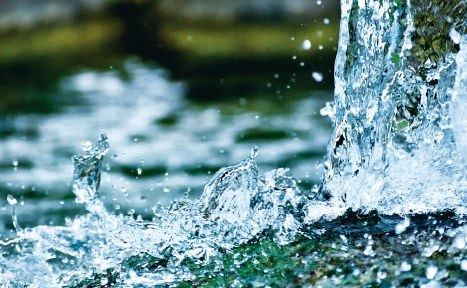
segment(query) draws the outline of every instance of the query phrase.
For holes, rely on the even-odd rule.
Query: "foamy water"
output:
[[[365,2],[342,1],[341,31],[335,73],[335,101],[324,108],[321,113],[330,115],[334,122],[334,130],[328,145],[321,188],[302,191],[286,167],[260,174],[257,160],[263,152],[255,146],[237,164],[219,169],[205,185],[201,196],[194,199],[182,198],[173,201],[170,207],[151,206],[154,217],[151,221],[115,213],[107,209],[98,191],[105,183],[104,167],[112,148],[112,142],[129,141],[111,133],[102,135],[97,144],[83,143],[83,154],[76,154],[73,159],[75,168],[72,186],[76,203],[84,204],[89,214],[68,220],[65,226],[42,226],[22,229],[14,216],[17,237],[1,241],[3,254],[0,258],[1,284],[10,286],[57,287],[79,283],[87,287],[104,285],[157,287],[195,280],[196,276],[186,263],[190,261],[201,267],[213,267],[211,271],[221,271],[228,251],[257,239],[264,239],[285,247],[298,237],[313,238],[324,234],[327,229],[319,227],[341,216],[350,209],[358,212],[354,217],[372,212],[384,217],[396,214],[403,217],[400,221],[386,220],[385,227],[393,227],[394,243],[422,247],[414,252],[426,258],[421,285],[436,287],[453,272],[442,270],[429,257],[444,250],[459,270],[466,271],[464,227],[460,226],[466,209],[464,196],[467,182],[464,175],[465,141],[465,107],[467,80],[467,37],[457,33],[458,21],[444,33],[460,48],[449,52],[437,62],[428,59],[422,64],[413,49],[416,36],[414,20],[420,12],[408,2],[373,1]],[[71,79],[65,85],[69,88],[102,95],[111,90],[124,88],[108,75],[88,73]],[[424,223],[414,227],[410,219],[417,219],[417,214],[441,213],[446,211],[453,213],[452,219],[459,227],[449,223],[432,231]],[[138,127],[141,135],[148,129],[144,115],[150,115],[155,107],[148,106],[148,113],[121,121],[121,114],[110,114],[109,125]],[[363,247],[362,255],[382,261],[392,256],[380,255],[371,234],[365,233],[354,247]],[[332,250],[328,253],[347,253],[349,240],[342,233],[330,247],[341,245],[340,252]],[[397,268],[396,277],[420,264],[420,259],[409,262],[403,260]],[[327,287],[345,282],[327,277],[315,280]],[[196,158],[196,152],[173,160],[189,162]],[[276,150],[285,153],[297,148],[284,146]],[[372,227],[366,221],[361,225],[379,231],[378,223]],[[216,120],[215,111],[210,117],[206,124]],[[378,274],[379,284],[388,275]],[[149,264],[144,264],[144,257],[152,257]],[[427,217],[433,226],[438,220]],[[170,101],[162,101],[162,105],[172,106]],[[388,229],[379,233],[389,237]],[[127,153],[139,153],[129,147]],[[412,229],[410,234],[404,235],[406,229]],[[460,279],[455,287],[463,287]],[[360,271],[354,269],[352,274],[359,275]],[[139,266],[151,264],[151,269]]]

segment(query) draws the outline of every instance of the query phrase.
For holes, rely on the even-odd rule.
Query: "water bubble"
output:
[[[276,74],[275,73],[274,78],[277,78],[275,79],[279,78],[279,74]]]
[[[125,187],[123,187],[120,189],[122,193],[125,193],[127,191]]]
[[[305,66],[305,63],[304,62],[300,62],[300,66]]]
[[[248,103],[246,99],[244,98],[240,98],[239,101],[239,105],[242,106],[246,106]]]
[[[317,31],[317,37],[322,37],[323,36],[323,32],[321,31]]]
[[[120,209],[120,205],[116,205],[114,206],[115,210],[119,210]]]
[[[323,74],[318,72],[313,72],[311,75],[313,79],[317,82],[319,82],[323,81]]]
[[[251,158],[253,158],[257,157],[257,156],[259,152],[259,148],[257,146],[253,146],[251,152]]]
[[[140,175],[142,174],[142,168],[137,168],[137,174]]]
[[[294,37],[292,37],[291,40],[294,41]]]
[[[14,205],[17,204],[17,200],[10,194],[8,194],[7,197],[7,201],[8,201],[10,205]]]
[[[328,25],[330,22],[328,18],[324,18],[323,23],[326,25]]]
[[[295,60],[296,59],[296,55],[295,54],[292,58]]]
[[[13,166],[17,167],[18,165],[18,161],[17,160],[13,160],[12,165],[13,163]]]
[[[163,192],[167,193],[171,191],[170,190],[168,187],[165,187],[163,190]]]
[[[142,162],[140,163],[144,163],[144,159],[142,157],[140,161]]]
[[[308,50],[310,49],[312,45],[310,41],[307,39],[303,41],[302,45],[302,49],[304,50]]]
[[[318,48],[320,50],[322,50],[324,47],[321,45],[319,45]]]
[[[321,2],[323,1],[319,0],[317,1],[317,5],[321,5],[323,3]]]

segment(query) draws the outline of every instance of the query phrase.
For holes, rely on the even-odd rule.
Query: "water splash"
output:
[[[109,146],[107,136],[103,134],[97,144],[93,146],[90,142],[83,142],[81,146],[86,153],[82,155],[76,155],[71,158],[75,167],[73,177],[73,191],[77,197],[76,198],[76,203],[86,203],[86,206],[89,212],[102,215],[105,211],[105,209],[102,203],[99,199],[97,193],[100,184],[101,176],[101,171],[100,171],[103,161],[104,155],[108,152]]]
[[[282,246],[299,237],[310,237],[323,234],[326,229],[319,229],[319,224],[337,218],[350,208],[364,215],[373,210],[381,214],[402,214],[406,218],[395,220],[391,231],[401,235],[413,225],[407,214],[433,212],[450,209],[460,214],[466,214],[465,195],[467,184],[464,167],[467,156],[465,123],[467,75],[467,41],[465,24],[451,21],[442,31],[450,42],[433,52],[421,49],[423,24],[423,3],[404,1],[361,1],[343,0],[342,6],[341,30],[335,73],[336,84],[334,105],[329,104],[321,113],[334,117],[335,129],[328,146],[322,185],[318,196],[300,190],[295,179],[288,175],[288,169],[281,168],[259,175],[255,159],[260,149],[253,147],[250,156],[235,165],[220,169],[207,184],[200,198],[192,201],[185,198],[174,200],[170,208],[156,207],[152,221],[108,213],[98,195],[103,159],[109,148],[107,137],[103,134],[95,146],[86,141],[82,146],[84,154],[72,157],[74,165],[73,188],[77,203],[84,203],[90,213],[68,221],[65,227],[42,226],[21,229],[15,216],[14,223],[18,237],[0,241],[0,285],[58,287],[75,284],[92,288],[113,284],[131,287],[136,285],[155,286],[174,284],[196,278],[183,263],[190,261],[200,266],[212,265],[213,272],[222,268],[222,254],[250,241],[266,239]],[[465,226],[450,232],[454,248],[465,248]],[[421,255],[428,258],[439,249],[440,239],[430,239]],[[371,235],[365,234],[366,244],[361,254],[367,257],[377,257]],[[426,279],[433,280],[439,269],[427,267]],[[445,17],[453,11],[445,7],[434,14]],[[403,261],[400,268],[405,272],[411,271],[413,266]],[[347,244],[347,238],[341,234],[340,238]]]
[[[142,221],[128,216],[111,214],[105,208],[99,198],[98,192],[103,158],[108,151],[109,145],[107,137],[103,134],[96,145],[86,145],[85,154],[73,156],[74,169],[73,190],[77,197],[76,202],[85,204],[90,214],[76,218],[65,227],[42,226],[21,230],[17,227],[18,238],[11,241],[0,242],[3,251],[9,251],[9,258],[0,257],[0,268],[7,267],[13,277],[0,277],[0,284],[13,283],[20,285],[47,285],[59,287],[101,275],[101,284],[118,273],[118,279],[124,279],[126,285],[159,285],[192,279],[192,275],[183,269],[182,262],[186,259],[206,264],[211,263],[211,258],[220,256],[220,249],[230,249],[248,241],[266,231],[279,243],[285,244],[291,241],[300,230],[302,219],[300,206],[304,200],[295,180],[287,175],[288,169],[278,169],[262,175],[258,174],[255,159],[259,151],[258,147],[253,147],[249,157],[235,165],[220,169],[207,184],[201,197],[193,202],[185,198],[176,200],[169,208],[160,207],[154,211],[156,218],[152,221]],[[143,275],[128,267],[128,260],[141,264],[141,257],[150,257],[152,262],[162,263],[158,269]],[[34,263],[33,272],[27,277],[13,281],[15,275],[25,273],[29,269],[23,265],[13,265],[10,261],[16,261],[20,257]]]

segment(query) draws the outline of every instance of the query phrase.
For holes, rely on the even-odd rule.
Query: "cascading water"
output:
[[[467,152],[465,127],[467,106],[467,36],[461,36],[466,33],[467,3],[459,2],[451,7],[434,1],[427,8],[424,3],[399,1],[361,1],[343,0],[339,48],[335,66],[335,103],[322,110],[334,119],[335,129],[328,146],[322,184],[318,194],[300,191],[295,180],[282,168],[260,175],[256,166],[257,147],[253,147],[251,156],[233,166],[220,169],[206,185],[202,196],[196,200],[181,199],[174,201],[170,208],[154,208],[154,219],[150,221],[109,213],[99,198],[100,169],[109,148],[108,138],[103,134],[96,145],[83,144],[84,154],[74,156],[73,190],[77,203],[84,203],[90,214],[68,221],[65,227],[40,226],[22,229],[16,224],[17,238],[0,241],[0,284],[4,287],[108,287],[154,287],[183,285],[217,273],[222,277],[229,267],[247,270],[249,261],[267,274],[270,268],[285,277],[293,272],[280,270],[273,259],[281,248],[297,251],[282,262],[285,267],[294,256],[308,271],[293,276],[309,283],[325,286],[346,285],[352,275],[360,277],[356,285],[369,282],[363,276],[374,272],[377,286],[390,278],[395,283],[437,285],[450,275],[457,282],[450,286],[462,287],[465,274],[448,269],[467,270],[464,250],[466,238],[462,222],[466,209],[464,192],[467,188],[464,169]],[[382,262],[374,270],[361,263],[337,268],[324,275],[319,270],[321,259],[342,259],[328,264],[335,265],[350,255],[355,259],[370,257],[368,263]],[[408,243],[417,248],[409,252],[426,258],[409,261],[405,259],[397,269],[383,262],[403,249],[391,251],[391,245],[402,246]],[[438,214],[424,222],[414,214],[441,212],[451,210],[453,222]],[[450,266],[443,270],[437,260],[428,257],[445,251]],[[254,279],[243,280],[254,286],[265,286],[268,279],[257,274]],[[401,272],[415,274],[410,280],[397,280]],[[301,259],[299,254],[306,254],[306,244],[316,251]],[[322,278],[303,278],[311,270]],[[392,237],[389,248],[383,245],[386,237]],[[406,218],[377,216],[396,214]],[[240,278],[230,284],[241,286]],[[406,230],[412,233],[400,237]],[[236,249],[244,249],[237,256]],[[439,18],[437,23],[427,21]]]
[[[431,57],[427,58],[424,51],[429,43],[413,44],[418,40],[429,41],[429,25],[417,27],[413,23],[427,17],[427,11],[422,9],[422,3],[379,1],[343,1],[339,50],[335,66],[335,129],[328,147],[321,193],[324,198],[332,197],[332,202],[349,208],[366,210],[377,209],[380,213],[391,214],[423,213],[446,209],[464,209],[464,194],[466,182],[463,175],[461,155],[464,134],[461,122],[465,119],[462,96],[465,79],[465,47],[461,44],[460,51],[455,55],[461,36],[455,29],[465,29],[465,4],[461,2],[456,7],[437,7],[435,15],[444,23],[454,10],[464,16],[450,21],[455,21],[439,32],[445,37],[432,45],[445,45],[447,51],[439,51]]]

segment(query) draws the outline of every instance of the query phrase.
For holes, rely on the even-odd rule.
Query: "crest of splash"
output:
[[[467,16],[465,3],[461,1],[456,5],[426,4],[420,1],[361,1],[343,0],[339,48],[335,64],[335,100],[332,114],[335,128],[328,146],[320,197],[331,205],[369,211],[375,209],[384,214],[424,213],[446,209],[464,210],[466,184],[463,158],[467,160],[467,135],[465,130],[467,105],[466,82],[467,77],[466,38],[457,31],[466,32],[465,20]],[[445,37],[435,41],[429,39],[437,32]],[[433,19],[432,24],[425,24],[423,19]],[[440,25],[435,28],[428,25]]]

